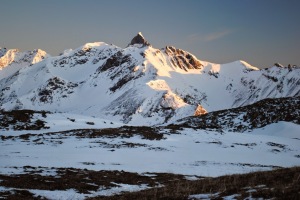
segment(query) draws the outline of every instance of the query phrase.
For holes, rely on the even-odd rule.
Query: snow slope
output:
[[[104,119],[137,125],[153,125],[173,122],[184,117],[202,114],[208,112],[251,104],[265,98],[274,98],[300,96],[300,68],[296,67],[286,68],[275,66],[268,69],[260,70],[243,61],[238,61],[226,64],[215,64],[199,60],[193,55],[180,49],[170,46],[161,49],[157,49],[151,46],[140,33],[139,33],[125,49],[101,42],[88,43],[74,50],[65,51],[62,55],[48,58],[31,66],[25,66],[16,73],[0,80],[0,107],[6,110],[21,109],[44,110],[55,112],[64,112],[99,117]]]

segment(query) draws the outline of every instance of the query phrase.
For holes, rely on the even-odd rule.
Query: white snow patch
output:
[[[219,193],[215,193],[213,194],[197,194],[189,195],[188,199],[198,199],[196,200],[200,199],[198,200],[204,199],[208,199],[215,198],[219,196]]]

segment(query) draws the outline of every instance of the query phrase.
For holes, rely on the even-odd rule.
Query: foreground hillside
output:
[[[281,121],[291,122],[300,125],[300,97],[287,97],[289,98],[265,99],[250,105],[236,108],[232,109],[222,110],[213,112],[203,115],[195,117],[189,117],[182,119],[178,120],[175,124],[169,126],[173,127],[184,127],[204,129],[219,131],[224,131],[224,130],[237,132],[241,132],[250,131],[254,129],[261,128],[274,123]]]
[[[72,168],[58,168],[56,176],[50,175],[40,175],[41,168],[37,168],[26,166],[25,169],[31,173],[16,175],[0,175],[1,180],[0,185],[0,196],[4,199],[95,199],[108,199],[112,200],[127,199],[149,199],[153,200],[158,199],[223,199],[285,199],[296,200],[300,198],[300,167],[286,168],[263,172],[254,172],[247,174],[220,176],[216,178],[200,177],[189,177],[180,175],[165,173],[140,174],[121,171],[99,171],[83,170]]]
[[[144,190],[139,192],[126,193],[112,197],[102,197],[90,198],[93,199],[176,199],[180,200],[187,199],[193,200],[200,199],[271,199],[293,199],[295,200],[300,198],[300,169],[296,167],[294,168],[288,168],[264,172],[257,172],[240,175],[223,176],[216,178],[204,178],[194,181],[181,179],[176,176],[177,180],[173,180],[168,183],[167,182],[165,187]]]

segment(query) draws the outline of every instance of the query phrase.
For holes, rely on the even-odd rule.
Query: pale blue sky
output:
[[[189,51],[200,59],[218,63],[225,63],[240,59],[246,61],[255,66],[262,67],[268,67],[277,62],[284,64],[300,64],[300,0],[294,0],[192,0],[125,0],[35,0],[1,0],[0,5],[0,47],[18,48],[22,51],[40,48],[53,55],[57,55],[64,50],[70,48],[76,48],[88,42],[100,41],[114,44],[124,48],[136,34],[141,31],[147,40],[156,48],[160,48],[170,45]]]

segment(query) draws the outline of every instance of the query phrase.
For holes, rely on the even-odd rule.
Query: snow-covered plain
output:
[[[217,176],[235,173],[242,173],[260,170],[268,170],[274,167],[288,167],[300,165],[300,135],[299,127],[290,123],[284,122],[279,122],[251,132],[241,133],[226,132],[222,133],[202,130],[186,129],[173,132],[169,129],[161,129],[159,134],[163,134],[163,139],[159,140],[151,140],[143,139],[138,134],[128,138],[120,137],[112,138],[108,136],[100,136],[96,138],[79,137],[72,135],[72,131],[68,134],[58,133],[47,135],[39,136],[40,131],[1,131],[1,135],[6,136],[16,136],[28,133],[34,134],[25,140],[20,137],[2,140],[0,144],[1,150],[0,154],[1,162],[0,167],[1,173],[22,173],[15,168],[21,169],[26,165],[36,167],[40,166],[45,167],[64,167],[85,168],[93,170],[120,170],[143,173],[148,172],[166,172],[178,174],[196,175],[203,176]],[[61,131],[72,123],[65,119],[66,124],[60,128],[61,118],[53,119],[49,118],[49,124],[53,123],[53,129],[48,129],[47,132]],[[79,129],[100,127],[100,122],[93,125],[78,122],[78,126],[71,126]],[[87,117],[84,122],[94,120]],[[108,126],[101,121],[104,127]],[[93,163],[93,165],[88,165],[85,163]]]
[[[157,131],[163,135],[163,139],[159,140],[146,139],[137,134],[129,137],[103,135],[98,137],[80,137],[76,134],[76,130],[66,133],[62,132],[71,129],[81,129],[119,127],[123,125],[101,119],[76,115],[57,114],[48,114],[47,121],[49,129],[38,131],[23,131],[1,130],[1,136],[8,137],[0,141],[0,174],[11,175],[30,173],[25,166],[41,169],[47,169],[39,173],[44,176],[56,176],[56,168],[72,168],[94,170],[114,170],[138,173],[147,176],[152,176],[151,173],[170,173],[188,175],[187,179],[193,179],[202,176],[216,177],[224,175],[274,169],[282,167],[300,166],[300,131],[299,126],[292,123],[282,122],[269,125],[263,128],[243,133],[225,132],[221,133],[211,131],[190,129],[174,130],[163,127]],[[136,191],[149,188],[149,185],[135,185],[115,183],[116,187],[108,188],[100,188],[96,191],[89,194],[83,194],[73,189],[63,190],[39,190],[33,189],[27,190],[37,196],[41,196],[51,199],[84,199],[88,197],[113,195],[126,191]],[[1,187],[0,191],[10,191],[16,188]],[[21,136],[28,133],[32,134],[26,139]],[[94,122],[94,126],[86,123],[86,122]],[[202,197],[202,195],[197,195],[190,198]],[[70,119],[76,119],[73,123]],[[8,136],[14,136],[10,140]]]

